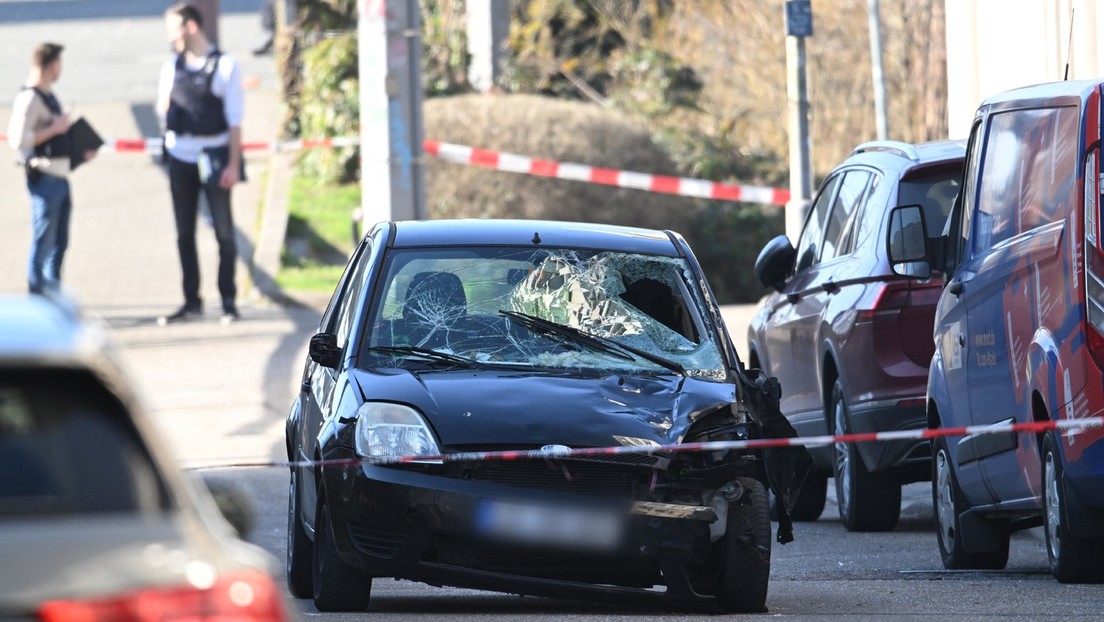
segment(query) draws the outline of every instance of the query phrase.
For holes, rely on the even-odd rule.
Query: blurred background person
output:
[[[69,181],[71,148],[69,133],[70,123],[52,89],[61,75],[63,46],[55,43],[42,43],[35,48],[27,84],[15,96],[8,131],[8,140],[25,169],[27,188],[31,199],[32,221],[32,238],[28,268],[28,286],[31,294],[59,288],[62,262],[68,243],[72,201]],[[84,161],[95,156],[94,150],[82,154]]]

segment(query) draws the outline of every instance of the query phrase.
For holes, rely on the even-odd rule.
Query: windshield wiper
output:
[[[528,314],[506,310],[500,310],[499,314],[504,316],[530,330],[539,334],[549,334],[559,336],[612,356],[625,360],[632,361],[632,357],[620,351],[597,337],[588,334],[576,328],[560,324]]]
[[[536,332],[551,333],[569,338],[611,355],[627,360],[634,360],[631,356],[624,354],[626,352],[638,356],[682,375],[686,376],[686,370],[681,364],[662,356],[625,344],[613,339],[587,333],[574,327],[564,325],[531,315],[500,309],[499,313]]]
[[[437,350],[413,346],[374,346],[368,348],[368,351],[393,354],[420,358],[431,361],[445,363],[453,365],[471,368],[477,366],[477,361],[466,357],[460,356]]]

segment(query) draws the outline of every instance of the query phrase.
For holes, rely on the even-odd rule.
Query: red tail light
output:
[[[288,619],[280,591],[271,578],[258,571],[246,571],[222,577],[208,588],[182,587],[146,589],[114,597],[79,601],[60,600],[47,602],[40,607],[39,616],[42,622],[200,622],[241,622],[284,621]]]
[[[1104,336],[1090,323],[1085,329],[1088,348],[1090,354],[1096,365],[1099,369],[1104,370]]]
[[[871,321],[876,319],[896,316],[904,309],[912,307],[936,306],[942,290],[942,281],[934,279],[926,283],[920,283],[909,281],[899,281],[883,284],[871,308],[858,310],[858,321]]]

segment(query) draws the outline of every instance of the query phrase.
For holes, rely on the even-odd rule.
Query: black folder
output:
[[[71,123],[68,132],[70,152],[70,170],[75,170],[85,162],[85,152],[90,151],[97,151],[105,142],[85,119],[82,117]]]

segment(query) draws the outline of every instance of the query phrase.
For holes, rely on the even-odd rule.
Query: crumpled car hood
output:
[[[621,445],[616,436],[653,441],[660,444],[678,443],[697,416],[736,401],[734,385],[681,377],[650,377],[611,375],[602,377],[504,371],[441,371],[416,373],[406,370],[390,369],[370,371],[358,370],[352,372],[366,401],[375,400],[406,403],[424,412],[444,446],[471,445],[532,445],[559,444],[571,447]]]

